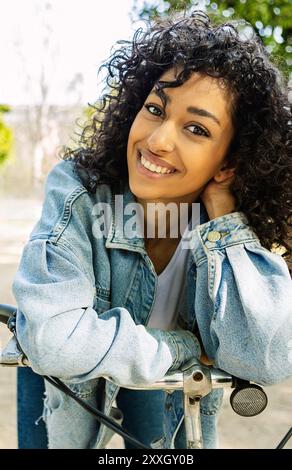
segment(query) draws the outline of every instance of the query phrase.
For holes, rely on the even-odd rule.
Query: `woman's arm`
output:
[[[192,235],[191,246],[197,266],[197,281],[195,305],[201,335],[208,356],[215,360],[216,366],[234,375],[263,384],[276,383],[292,375],[292,362],[289,356],[289,346],[292,340],[292,283],[286,263],[279,255],[272,253],[261,246],[257,237],[247,224],[247,220],[243,213],[235,212],[215,218],[197,227]],[[210,347],[210,337],[213,348]],[[211,354],[215,350],[217,354]]]
[[[136,325],[126,308],[113,308],[98,316],[93,308],[95,285],[87,275],[73,247],[63,240],[55,244],[45,239],[33,239],[25,247],[20,265],[13,282],[13,291],[18,305],[17,322],[17,333],[20,344],[30,361],[34,371],[42,375],[50,375],[62,378],[73,383],[104,376],[112,377],[115,383],[132,385],[155,381],[163,377],[168,371],[177,369],[194,356],[200,357],[200,346],[194,335],[190,332],[182,330],[167,332],[157,329],[148,329],[141,325]]]

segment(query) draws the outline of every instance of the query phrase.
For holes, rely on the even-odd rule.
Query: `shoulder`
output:
[[[75,169],[75,162],[64,160],[54,166],[47,178],[45,188],[44,200],[41,217],[31,233],[31,238],[46,238],[57,241],[62,234],[68,230],[77,229],[86,231],[91,229],[92,221],[92,212],[96,203],[100,201],[110,203],[112,196],[112,192],[109,186],[104,184],[99,186],[95,194],[90,194],[83,184]]]
[[[83,187],[83,185],[75,170],[75,165],[74,161],[62,160],[54,166],[50,172],[47,177],[45,188],[47,192],[47,190],[57,190],[59,194],[62,193],[67,193],[77,187]]]

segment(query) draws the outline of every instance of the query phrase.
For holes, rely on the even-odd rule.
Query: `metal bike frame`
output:
[[[123,387],[135,390],[163,390],[170,393],[176,390],[183,390],[184,400],[184,412],[186,436],[186,443],[187,449],[203,449],[203,444],[200,413],[200,402],[203,397],[211,392],[215,388],[230,388],[233,384],[233,377],[219,369],[203,365],[194,359],[183,365],[182,372],[178,372],[171,374],[167,374],[163,379],[159,380],[152,384],[142,384],[138,386],[123,385]]]

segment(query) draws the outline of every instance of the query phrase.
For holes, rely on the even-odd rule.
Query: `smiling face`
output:
[[[129,174],[129,187],[139,202],[195,202],[209,180],[213,178],[226,164],[226,154],[234,132],[231,120],[230,101],[226,91],[218,86],[218,80],[198,73],[193,73],[189,79],[181,86],[172,88],[165,87],[162,91],[166,101],[165,107],[159,93],[153,88],[135,119],[130,130],[127,149],[127,158]],[[163,81],[171,81],[175,79],[174,69],[165,72],[159,79]]]

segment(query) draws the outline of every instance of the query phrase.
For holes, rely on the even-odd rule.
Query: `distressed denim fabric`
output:
[[[170,332],[146,327],[155,297],[157,278],[153,265],[145,249],[144,239],[138,236],[131,238],[125,236],[114,212],[114,197],[109,186],[100,185],[95,195],[88,193],[73,170],[73,162],[60,162],[48,176],[42,216],[34,228],[24,249],[21,261],[13,283],[13,291],[18,304],[17,331],[20,344],[30,360],[33,369],[37,374],[58,376],[94,404],[98,381],[101,376],[113,379],[116,384],[106,380],[103,408],[106,414],[117,413],[112,407],[121,386],[153,382],[169,372],[177,369],[192,357],[200,357],[200,344],[193,333],[198,326],[207,355],[217,367],[239,377],[265,385],[279,382],[292,375],[291,347],[292,335],[292,296],[291,281],[287,266],[280,256],[263,248],[254,232],[250,228],[243,213],[235,212],[209,221],[202,203],[200,224],[190,232],[190,250],[187,269],[187,313],[179,313],[179,328]],[[109,437],[107,428],[102,425],[98,428],[81,410],[47,385],[44,415],[52,448],[62,448],[82,442],[83,447],[102,448]],[[167,406],[163,406],[163,436],[156,436],[164,448],[174,447],[183,414],[181,395],[175,392],[166,397]],[[221,395],[216,390],[204,398],[203,431],[206,447],[215,447],[216,434],[215,429],[216,416],[221,404]],[[109,222],[109,231],[105,239],[94,236],[97,203],[111,203],[114,215]],[[128,187],[124,193],[123,205],[137,201]],[[131,216],[123,215],[126,222]]]
[[[48,445],[47,433],[45,423],[41,418],[43,413],[43,397],[45,389],[44,380],[41,376],[33,372],[32,368],[25,368],[19,367],[17,370],[17,397],[18,447],[20,449],[45,449]]]
[[[54,394],[45,394],[45,405],[44,409],[43,397],[45,389],[44,379],[29,368],[17,368],[18,396],[18,449],[48,449],[48,433],[45,425],[47,421],[51,427],[58,415],[60,419],[60,413],[56,411],[58,407],[58,400],[63,397]],[[110,415],[120,423],[123,416],[123,427],[148,447],[157,436],[163,435],[163,413],[166,394],[162,391],[139,391],[120,388],[117,398],[117,403],[119,411],[113,409]],[[50,447],[54,446],[54,439],[57,447],[82,448],[86,447],[86,440],[83,426],[79,437],[75,432],[71,439],[70,430],[72,424],[69,419],[68,430],[59,441],[57,433],[50,434]],[[90,424],[93,428],[98,424],[85,413],[84,417],[89,431],[88,441],[92,438]],[[127,450],[135,447],[126,441],[124,443]],[[79,406],[74,414],[75,419],[82,410]],[[65,411],[62,423],[62,428],[68,418]],[[110,430],[106,440],[107,442],[112,435]],[[54,417],[51,423],[50,418],[54,413]],[[69,415],[72,420],[71,409]]]

